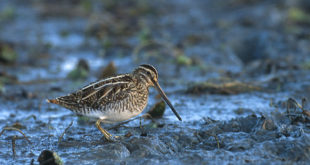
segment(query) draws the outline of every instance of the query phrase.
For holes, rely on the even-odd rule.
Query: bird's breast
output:
[[[138,115],[143,111],[147,104],[148,100],[148,91],[141,92],[143,91],[140,90],[138,91],[133,91],[125,97],[121,99],[115,101],[109,102],[94,109],[89,110],[87,116],[92,117],[96,117],[104,120],[103,121],[103,122],[110,123],[124,121],[129,119]]]

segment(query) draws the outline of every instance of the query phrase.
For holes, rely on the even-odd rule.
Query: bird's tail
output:
[[[61,102],[57,99],[46,99],[46,100],[48,103],[59,104]]]
[[[49,103],[51,103],[59,105],[64,107],[72,111],[76,111],[80,109],[80,106],[77,101],[70,96],[61,96],[63,97],[58,97],[54,99],[47,99],[46,101]]]

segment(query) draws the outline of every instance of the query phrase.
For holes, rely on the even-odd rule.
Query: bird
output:
[[[162,98],[168,105],[177,118],[182,122],[182,119],[175,109],[166,95],[160,86],[158,80],[158,71],[151,64],[141,64],[130,73],[123,74],[99,80],[89,84],[74,92],[67,95],[58,97],[54,99],[47,99],[47,102],[59,105],[66,108],[79,115],[90,117],[97,118],[96,126],[108,141],[113,141],[114,137],[107,131],[101,127],[101,123],[113,123],[125,121],[139,115],[145,108],[148,103],[149,88],[154,86]]]

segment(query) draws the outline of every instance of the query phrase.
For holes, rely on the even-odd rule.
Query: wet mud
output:
[[[307,0],[263,1],[253,0],[249,1],[237,0],[219,1],[203,0],[194,2],[189,0],[155,1],[132,0],[116,1],[103,0],[71,1],[0,1],[0,164],[44,164],[48,163],[63,164],[259,164],[307,164],[310,160],[310,66],[310,5]],[[70,93],[94,81],[118,74],[131,72],[134,68],[143,63],[153,64],[159,71],[159,82],[183,120],[181,123],[161,100],[156,90],[150,89],[149,104],[141,115],[125,123],[102,124],[103,127],[118,138],[113,142],[106,141],[95,125],[95,119],[79,116],[66,109],[56,105],[48,104],[45,100]]]

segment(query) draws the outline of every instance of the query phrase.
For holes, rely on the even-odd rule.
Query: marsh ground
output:
[[[213,1],[209,0],[193,1],[188,0],[156,1],[131,0],[119,1],[97,0],[47,1],[23,1],[0,1],[0,128],[9,127],[18,128],[26,134],[31,144],[18,131],[5,131],[0,137],[0,164],[29,164],[34,160],[34,164],[38,164],[37,160],[41,152],[46,149],[56,152],[65,164],[81,163],[86,164],[181,164],[275,163],[296,163],[305,164],[310,160],[309,107],[305,101],[302,109],[293,101],[286,102],[289,98],[293,98],[302,105],[302,98],[310,98],[310,3],[306,0],[287,0],[283,1],[257,0],[246,1],[240,0]],[[105,125],[112,134],[120,135],[121,139],[116,142],[107,142],[96,128],[92,119],[77,117],[70,111],[58,106],[47,104],[44,99],[63,95],[73,91],[93,81],[112,74],[130,72],[141,63],[149,63],[157,67],[160,75],[160,83],[184,120],[180,123],[168,108],[162,118],[153,120],[139,118],[121,126]],[[145,113],[159,101],[155,90],[151,90],[149,103]],[[59,138],[73,120],[72,125],[65,133],[60,142]],[[15,155],[11,149],[14,142]]]

